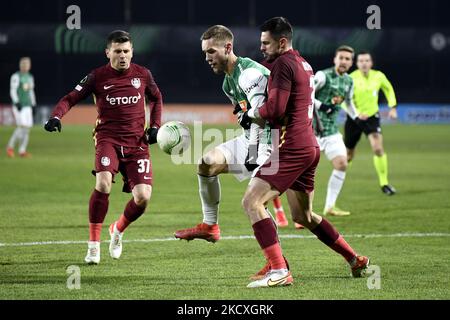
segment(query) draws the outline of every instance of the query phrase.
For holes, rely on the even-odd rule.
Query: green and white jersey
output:
[[[345,110],[351,118],[355,118],[357,114],[352,100],[353,94],[353,80],[347,73],[340,75],[335,71],[334,66],[317,72],[314,77],[315,97],[315,107],[318,111],[319,116],[324,128],[323,136],[329,136],[338,133],[337,117],[341,107],[341,104],[336,104],[337,110],[329,114],[319,110],[322,103],[329,105],[332,105],[332,99],[337,96],[342,97],[347,106]]]
[[[10,94],[13,104],[19,103],[23,106],[36,106],[36,100],[34,90],[34,78],[30,73],[26,73],[16,72],[11,76],[10,83]]]
[[[222,88],[224,92],[235,106],[238,105],[245,111],[251,108],[258,108],[263,105],[266,100],[267,96],[266,90],[270,73],[269,70],[260,64],[248,58],[238,57],[233,71],[231,75],[226,74],[224,79]],[[266,123],[263,134],[259,143],[271,144],[270,128],[269,124]],[[250,130],[244,130],[246,138],[249,139],[250,135]]]

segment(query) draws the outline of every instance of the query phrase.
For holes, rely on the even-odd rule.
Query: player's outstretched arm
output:
[[[52,132],[58,130],[60,133],[62,125],[60,119],[76,104],[80,101],[84,99],[93,92],[94,84],[94,75],[95,74],[91,73],[80,81],[72,91],[59,100],[59,101],[52,112],[49,120],[45,123],[44,127],[46,131]]]

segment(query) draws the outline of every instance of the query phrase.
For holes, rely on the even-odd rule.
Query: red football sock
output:
[[[315,229],[311,230],[318,238],[320,240],[325,244],[335,251],[340,254],[348,261],[350,261],[356,255],[354,251],[332,225],[323,217],[321,222]]]
[[[100,241],[101,231],[102,227],[102,223],[89,223],[89,241]]]
[[[334,244],[330,246],[332,249],[342,255],[346,260],[346,261],[350,263],[356,255],[355,251],[354,251],[341,235],[339,237]]]
[[[282,205],[281,201],[279,197],[277,197],[273,200],[273,204],[276,211],[283,211]]]
[[[266,218],[255,223],[252,227],[254,231],[255,236],[260,246],[263,251],[265,256],[269,261],[271,265],[272,269],[286,269],[286,264],[284,258],[282,254],[282,250],[277,236],[276,228],[271,218]]]
[[[123,232],[129,225],[132,222],[138,219],[144,212],[146,207],[144,206],[139,206],[135,203],[133,197],[127,204],[125,208],[124,212],[119,219],[117,227],[120,232]]]
[[[122,214],[117,222],[117,228],[119,232],[123,232],[128,226],[131,222],[126,218],[124,214]]]
[[[89,241],[100,241],[100,237],[101,233],[102,225],[108,209],[109,202],[108,197],[109,199],[109,194],[103,193],[98,191],[94,189],[91,195],[89,203]]]
[[[94,190],[91,195],[89,203],[89,223],[103,223],[105,217],[108,209],[109,203],[109,194],[100,192],[95,189]]]

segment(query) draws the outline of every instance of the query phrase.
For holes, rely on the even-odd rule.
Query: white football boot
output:
[[[120,232],[117,228],[117,222],[114,222],[114,223],[110,225],[109,230],[111,238],[110,243],[109,249],[110,255],[113,259],[119,259],[122,253],[122,242],[123,232]]]
[[[264,278],[252,282],[247,285],[248,288],[271,287],[280,286],[285,286],[289,285],[293,283],[293,278],[289,270],[285,269],[276,269],[270,271],[266,274]]]
[[[88,249],[87,254],[85,258],[85,262],[88,264],[99,264],[100,260],[100,242],[98,241],[89,241],[88,244]]]

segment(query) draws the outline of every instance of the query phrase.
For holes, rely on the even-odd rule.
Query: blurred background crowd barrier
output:
[[[32,57],[32,72],[35,78],[38,107],[35,120],[40,123],[59,99],[68,92],[91,70],[107,62],[104,52],[106,35],[114,29],[124,29],[130,32],[134,40],[134,62],[144,65],[151,70],[163,94],[167,119],[178,116],[189,122],[200,119],[215,121],[233,121],[223,105],[229,103],[221,90],[222,76],[214,75],[204,60],[200,45],[200,35],[211,24],[224,24],[231,28],[235,36],[235,53],[261,61],[258,25],[268,18],[278,15],[286,16],[294,26],[293,46],[307,59],[316,71],[331,66],[335,48],[343,43],[354,47],[356,51],[365,50],[372,52],[376,69],[382,70],[393,84],[399,104],[400,122],[450,122],[449,70],[450,66],[450,23],[447,17],[448,5],[445,1],[433,0],[422,3],[403,1],[277,1],[227,1],[226,5],[212,5],[200,0],[168,1],[121,0],[99,1],[72,1],[58,0],[41,2],[24,0],[10,3],[0,11],[0,47],[2,51],[0,58],[0,124],[9,124],[10,115],[9,78],[18,68],[18,59],[24,55]],[[368,18],[367,7],[372,4],[379,5],[381,16],[381,29],[369,30],[366,24]],[[65,10],[72,4],[79,5],[81,16],[81,28],[70,30],[65,23],[69,15]],[[188,115],[193,112],[208,113],[212,110],[219,113],[218,120],[199,115]],[[87,105],[94,103],[90,97],[83,103]]]

